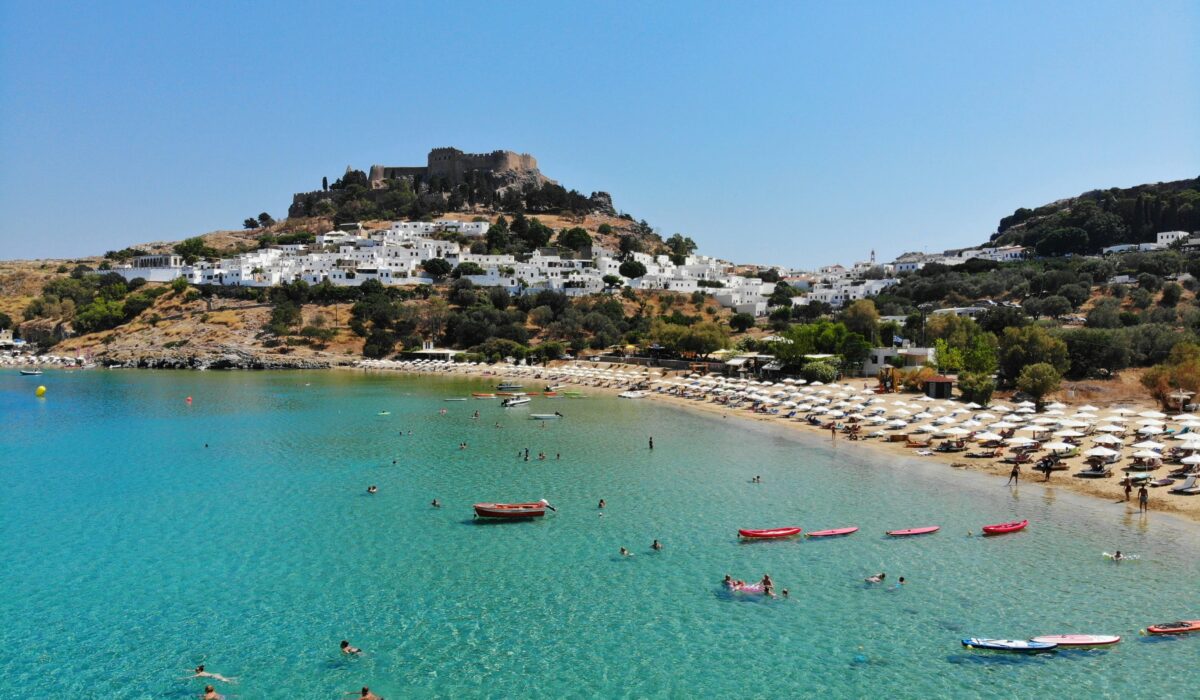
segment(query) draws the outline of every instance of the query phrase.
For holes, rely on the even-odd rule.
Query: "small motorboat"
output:
[[[531,402],[530,398],[523,396],[516,396],[504,399],[501,403],[501,406],[505,408],[513,407],[527,404]]]
[[[454,402],[465,401],[468,399],[464,398],[445,398],[444,401],[449,402]]]
[[[962,639],[962,645],[969,648],[983,650],[1028,653],[1051,651],[1057,648],[1059,644],[1038,642],[1027,640],[1020,640],[977,638]]]
[[[1069,647],[1080,648],[1106,646],[1118,643],[1122,637],[1115,635],[1064,634],[1066,635],[1049,635],[1033,637],[1030,641],[1038,643],[1044,643],[1055,644],[1061,647]]]
[[[497,397],[495,393],[473,392],[472,397],[476,399],[488,399]]]
[[[987,525],[981,528],[984,535],[997,535],[1010,533],[1022,530],[1028,525],[1028,520],[1015,521],[1001,524]]]
[[[379,411],[377,415],[382,416],[391,416],[390,411]]]
[[[1174,622],[1164,623],[1147,627],[1146,632],[1152,635],[1166,635],[1183,634],[1200,631],[1200,620],[1182,620]]]
[[[517,383],[511,382],[503,382],[496,387],[498,391],[509,391],[523,388],[523,385]]]
[[[885,533],[889,536],[896,537],[902,537],[929,534],[936,532],[940,529],[940,526],[926,526],[913,528],[890,530]]]
[[[823,530],[810,532],[805,536],[811,538],[834,537],[848,535],[858,531],[858,526],[851,526],[849,527]]]
[[[748,539],[778,539],[796,536],[802,532],[802,528],[798,527],[781,527],[783,528],[765,529],[739,529],[738,533],[740,537]]]
[[[523,519],[541,517],[545,516],[549,504],[544,499],[538,502],[532,503],[477,503],[473,506],[476,517],[508,519]]]
[[[19,374],[26,376],[39,376],[43,374],[43,371],[39,369],[25,370],[27,369],[21,369]]]
[[[645,392],[641,391],[626,391],[618,394],[618,398],[633,399],[640,399],[645,397]]]
[[[530,414],[529,418],[533,420],[554,420],[559,419],[563,417],[561,413],[556,412],[551,414]]]
[[[566,387],[564,385],[548,385],[544,388],[544,392],[548,394],[556,392]]]

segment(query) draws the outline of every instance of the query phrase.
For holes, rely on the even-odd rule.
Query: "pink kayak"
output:
[[[920,535],[933,533],[939,530],[941,526],[928,526],[926,527],[922,527],[894,530],[890,530],[885,533],[889,536],[898,537]]]
[[[806,536],[811,538],[841,536],[846,535],[856,532],[859,529],[856,525],[849,527],[809,532]]]
[[[993,535],[1004,534],[1018,531],[1024,529],[1028,524],[1028,520],[1024,520],[1006,523],[982,526],[982,532],[986,535]]]
[[[801,533],[802,529],[798,527],[782,527],[784,528],[766,529],[739,529],[738,532],[741,537],[752,539],[771,539],[791,537]]]
[[[1034,637],[1030,641],[1042,643],[1052,643],[1062,647],[1086,647],[1105,646],[1118,643],[1122,637],[1115,635],[1097,635],[1075,634],[1068,634],[1064,635],[1050,635]]]

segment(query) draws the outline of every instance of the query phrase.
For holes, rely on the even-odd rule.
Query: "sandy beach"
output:
[[[1187,467],[1173,460],[1147,458],[1150,466],[1134,468],[1134,454],[1167,453],[1189,441],[1177,439],[1194,432],[1187,424],[1200,418],[1142,418],[1137,414],[1156,415],[1157,408],[1147,403],[1127,402],[1103,406],[1062,402],[1042,414],[1000,402],[972,411],[958,401],[930,401],[915,393],[874,394],[867,379],[848,379],[844,383],[810,387],[811,394],[824,391],[827,396],[845,395],[843,401],[870,395],[877,410],[908,413],[905,427],[872,424],[846,416],[828,417],[786,407],[742,399],[738,405],[719,403],[721,396],[705,389],[713,386],[688,373],[629,365],[585,362],[561,362],[539,367],[366,361],[356,369],[434,374],[453,374],[533,382],[524,389],[531,392],[559,384],[610,395],[641,388],[641,400],[660,402],[687,410],[770,424],[825,437],[842,448],[851,447],[942,464],[948,469],[968,470],[1008,480],[1014,465],[1010,461],[1020,448],[1029,449],[1028,461],[1020,465],[1019,482],[1083,494],[1119,507],[1124,517],[1138,516],[1138,485],[1134,485],[1127,501],[1123,481],[1127,473],[1150,474],[1149,481],[1165,478],[1172,471]],[[1169,493],[1184,483],[1186,477],[1178,477],[1172,485],[1148,488],[1148,515],[1163,511],[1200,523],[1200,496]],[[1118,453],[1105,459],[1109,476],[1088,478],[1075,475],[1089,468],[1084,453],[1100,447]],[[1038,460],[1052,453],[1041,444],[1061,444],[1064,439],[1078,444],[1071,451],[1063,450],[1047,481],[1046,472],[1033,469]],[[1020,425],[1005,431],[1014,437],[987,443],[999,447],[985,448],[979,438],[992,433],[988,425]],[[951,414],[976,421],[964,435],[944,435],[940,430],[958,423],[945,419]],[[1054,438],[1060,420],[1079,427],[1078,436]],[[942,453],[933,447],[947,440],[961,440],[962,450]],[[860,426],[857,440],[844,431],[855,425]],[[1163,446],[1156,451],[1134,446],[1151,443]],[[997,452],[999,457],[981,458],[966,455]],[[1006,444],[1010,440],[1024,442],[1020,436],[1030,436],[1026,445]],[[835,432],[826,427],[830,422],[841,428]],[[799,388],[778,384],[765,387]],[[811,415],[817,426],[805,418]]]

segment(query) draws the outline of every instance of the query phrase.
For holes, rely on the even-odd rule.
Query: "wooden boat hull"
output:
[[[546,507],[540,503],[521,503],[515,504],[493,503],[478,503],[473,506],[476,516],[488,518],[507,519],[524,519],[542,517],[546,515]]]

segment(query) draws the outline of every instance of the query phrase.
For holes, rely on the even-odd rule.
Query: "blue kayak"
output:
[[[1025,640],[993,639],[985,638],[971,638],[962,640],[962,645],[974,649],[1013,652],[1032,653],[1053,650],[1059,645],[1055,643],[1037,642]]]

